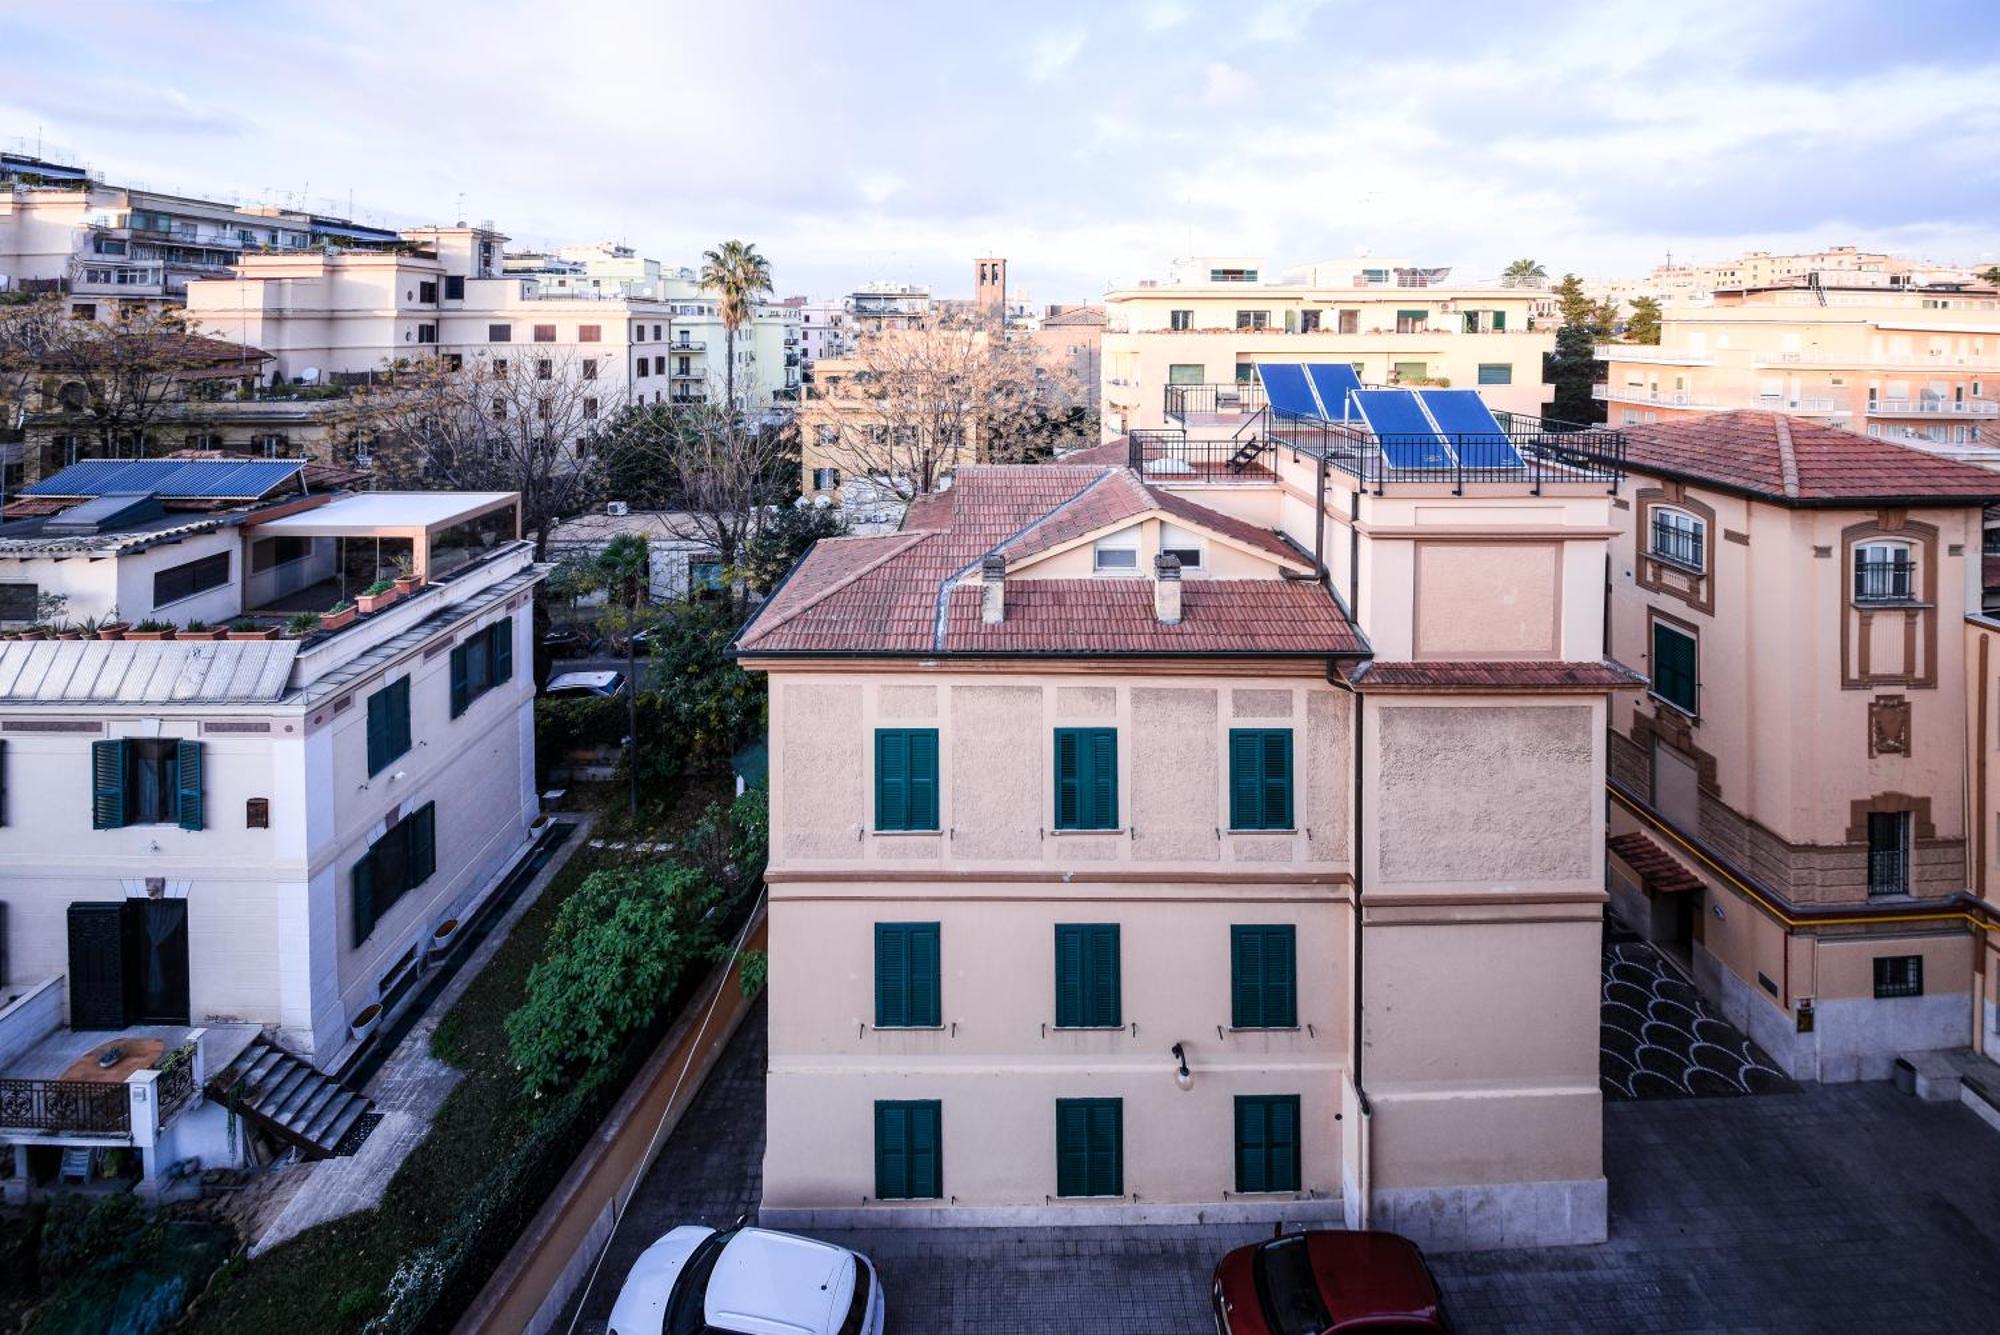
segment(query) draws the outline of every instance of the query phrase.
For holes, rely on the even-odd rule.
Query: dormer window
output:
[[[1910,602],[1915,596],[1915,560],[1910,545],[1903,542],[1880,541],[1860,544],[1855,548],[1854,595],[1855,602]]]
[[[1648,554],[1653,558],[1698,573],[1704,571],[1706,527],[1704,521],[1684,511],[1665,507],[1654,507],[1651,512]]]
[[[1178,558],[1183,573],[1202,570],[1205,566],[1205,543],[1196,533],[1169,524],[1162,524],[1159,554]]]
[[[1135,574],[1139,567],[1138,535],[1135,529],[1101,539],[1094,546],[1093,567],[1096,572],[1111,574]]]

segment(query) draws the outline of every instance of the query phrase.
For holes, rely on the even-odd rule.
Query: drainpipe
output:
[[[1350,694],[1354,702],[1352,762],[1352,818],[1350,838],[1353,904],[1352,992],[1350,1006],[1350,1070],[1356,1093],[1356,1170],[1357,1230],[1369,1227],[1372,1138],[1369,1131],[1373,1112],[1363,1084],[1363,1000],[1365,969],[1365,934],[1363,926],[1363,829],[1365,785],[1362,781],[1366,697],[1340,676],[1336,663],[1329,661],[1327,675],[1329,682]]]

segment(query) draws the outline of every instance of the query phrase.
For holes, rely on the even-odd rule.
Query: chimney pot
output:
[[[1163,554],[1156,557],[1154,564],[1155,611],[1157,620],[1164,625],[1178,624],[1182,619],[1182,591],[1181,564],[1178,557]]]
[[[982,594],[981,599],[981,624],[992,625],[1004,622],[1004,584],[1007,562],[1003,553],[994,552],[986,554],[981,563]]]

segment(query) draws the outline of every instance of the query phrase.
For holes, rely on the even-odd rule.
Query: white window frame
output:
[[[1093,573],[1114,576],[1135,575],[1139,573],[1139,546],[1136,531],[1099,539],[1093,546]],[[1106,557],[1116,554],[1118,561],[1107,562]]]
[[[1857,568],[1849,571],[1850,590],[1853,601],[1858,604],[1902,603],[1914,601],[1918,595],[1915,576],[1916,564],[1913,544],[1908,541],[1876,538],[1855,544],[1853,549]],[[1861,566],[1901,566],[1900,570],[1883,573],[1889,592],[1864,593]]]
[[[1706,573],[1706,555],[1707,523],[1702,518],[1686,510],[1671,505],[1658,505],[1649,509],[1646,535],[1647,555],[1670,565],[1698,573]],[[1692,536],[1695,558],[1691,563],[1676,554],[1662,551],[1656,544],[1656,529],[1663,517],[1673,521],[1666,526]]]

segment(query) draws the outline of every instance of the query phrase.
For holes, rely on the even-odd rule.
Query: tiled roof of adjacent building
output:
[[[1102,327],[1106,321],[1106,312],[1104,306],[1086,305],[1063,311],[1058,314],[1044,317],[1041,323],[1043,328],[1053,327],[1083,326]]]
[[[1891,441],[1770,412],[1734,411],[1668,422],[1622,426],[1628,465],[1635,472],[1694,483],[1801,507],[1853,504],[1918,505],[1973,504],[2000,498],[2000,473]]]
[[[1142,578],[1036,578],[1031,569],[1006,577],[1004,620],[988,626],[980,618],[981,586],[974,580],[987,553],[1003,552],[1014,562],[1148,513],[1161,512],[1304,572],[1311,564],[1274,535],[1151,488],[1123,468],[1063,464],[963,467],[947,497],[921,499],[896,535],[822,539],[739,636],[736,648],[743,654],[877,655],[1098,655],[1145,654],[1338,656],[1366,654],[1368,646],[1327,590],[1311,580],[1190,578],[1182,584],[1182,620],[1165,625],[1154,614],[1154,581]]]
[[[1608,689],[1634,689],[1647,685],[1646,677],[1610,659],[1591,661],[1523,661],[1501,660],[1461,661],[1369,661],[1352,672],[1351,681],[1368,691],[1394,690],[1499,692],[1525,690],[1602,692]]]
[[[1701,891],[1702,885],[1697,878],[1644,833],[1633,832],[1612,837],[1606,841],[1608,850],[1630,866],[1647,888],[1657,893],[1688,893]]]

